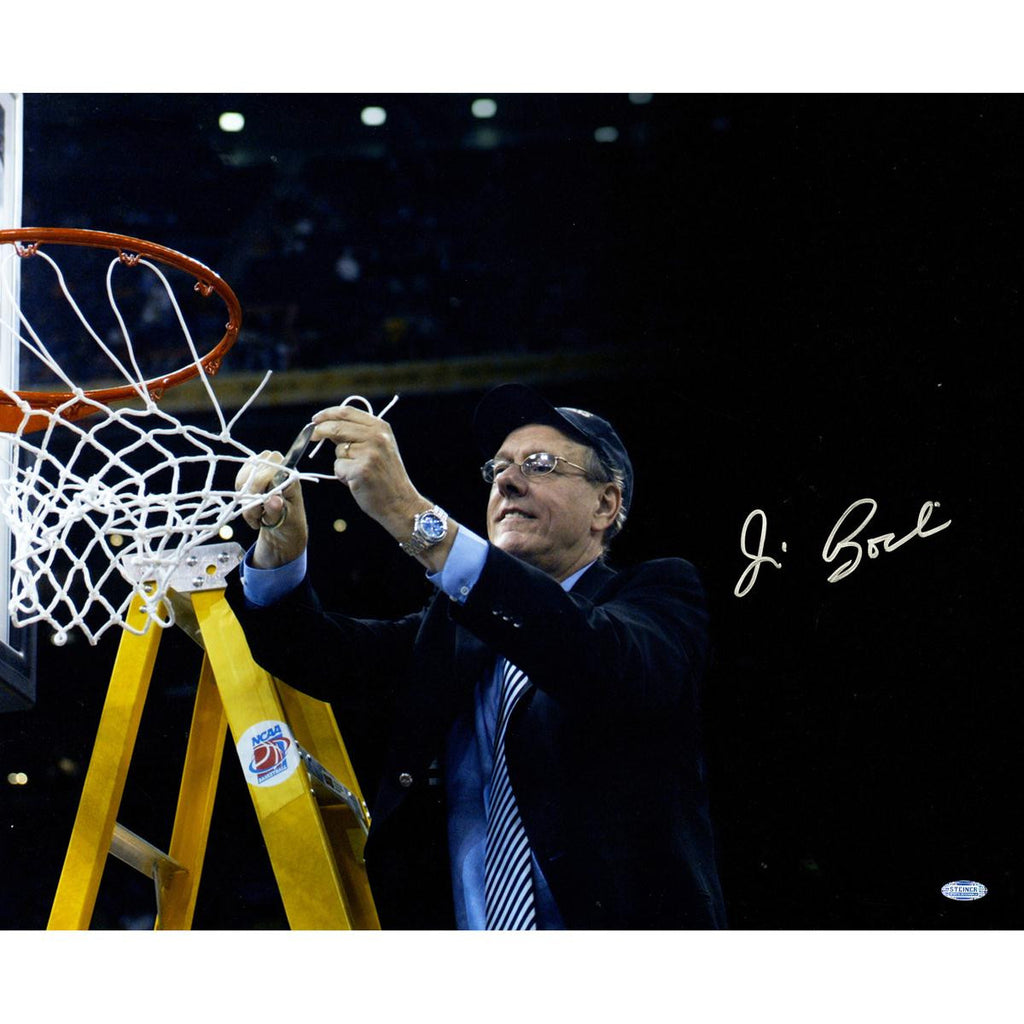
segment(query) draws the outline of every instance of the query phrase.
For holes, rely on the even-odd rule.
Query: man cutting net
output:
[[[725,916],[714,856],[699,736],[699,690],[707,656],[707,612],[694,567],[680,559],[660,559],[615,573],[605,562],[609,543],[625,522],[634,491],[632,463],[615,429],[598,415],[553,405],[522,385],[504,385],[485,395],[473,419],[489,489],[486,540],[451,518],[409,480],[389,424],[359,409],[343,406],[318,413],[313,438],[335,445],[335,473],[362,509],[423,565],[437,592],[426,609],[397,620],[365,620],[323,609],[306,573],[307,526],[298,482],[245,514],[259,534],[242,570],[244,592],[230,595],[258,662],[291,685],[332,703],[345,731],[380,738],[381,767],[363,788],[375,794],[365,860],[383,928],[570,929],[724,927]],[[263,461],[243,470],[238,487],[259,491],[271,487],[274,470]]]

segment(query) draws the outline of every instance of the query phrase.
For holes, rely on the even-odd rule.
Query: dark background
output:
[[[153,239],[208,263],[230,282],[247,313],[240,340],[216,382],[225,389],[275,370],[266,398],[241,421],[237,436],[254,447],[284,447],[313,410],[346,395],[308,393],[308,371],[323,370],[338,389],[354,382],[378,410],[398,389],[402,397],[389,416],[416,484],[469,525],[480,529],[485,494],[467,429],[475,401],[495,382],[526,379],[556,402],[592,408],[617,424],[637,467],[636,505],[612,564],[677,554],[697,564],[710,595],[717,654],[705,697],[706,732],[722,877],[734,929],[1007,929],[1021,926],[1020,858],[1013,838],[1021,809],[1017,701],[1018,431],[1022,108],[1018,96],[499,95],[494,119],[473,120],[470,95],[29,95],[25,97],[25,224],[94,227]],[[0,716],[0,927],[44,928],[56,887],[117,641],[52,647],[40,631],[36,706]],[[328,603],[352,597],[364,614],[396,614],[418,606],[429,590],[419,571],[332,484],[309,489],[314,579]],[[199,654],[180,633],[166,636],[119,821],[160,846],[168,843]],[[286,926],[245,787],[227,751],[195,925],[202,929]],[[840,514],[861,497],[880,504],[866,535],[911,533],[925,501],[940,502],[932,522],[949,528],[863,563],[851,577],[830,585],[821,547]],[[153,885],[111,859],[93,925],[113,929],[152,926]],[[769,565],[749,595],[737,599],[741,525],[755,507],[767,513]],[[990,894],[975,903],[951,903],[938,890],[958,878],[983,882]],[[244,111],[248,127],[237,137],[219,132],[215,117],[224,108]],[[369,102],[388,109],[386,125],[371,130],[358,117]],[[614,142],[596,142],[595,128],[616,126]],[[9,771],[26,771],[29,785],[7,786]]]

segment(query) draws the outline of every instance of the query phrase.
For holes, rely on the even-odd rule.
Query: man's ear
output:
[[[598,499],[594,514],[593,529],[604,532],[613,526],[619,514],[622,503],[622,494],[620,486],[613,482],[607,482],[601,485],[597,495]]]

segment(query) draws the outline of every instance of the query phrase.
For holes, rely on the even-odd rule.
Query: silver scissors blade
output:
[[[273,481],[273,486],[278,486],[286,481],[289,476],[288,470],[295,469],[310,443],[312,434],[315,428],[315,424],[309,423],[301,430],[286,453],[282,464],[282,468],[276,472]]]

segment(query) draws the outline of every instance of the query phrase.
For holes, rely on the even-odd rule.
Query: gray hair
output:
[[[615,484],[619,488],[620,496],[625,494],[625,477],[623,471],[618,467],[605,462],[594,448],[588,446],[586,450],[588,464],[587,469],[590,476],[598,482]],[[626,522],[628,511],[624,504],[620,504],[619,511],[615,520],[605,533],[603,540],[605,547],[609,546],[611,540],[620,533]]]

